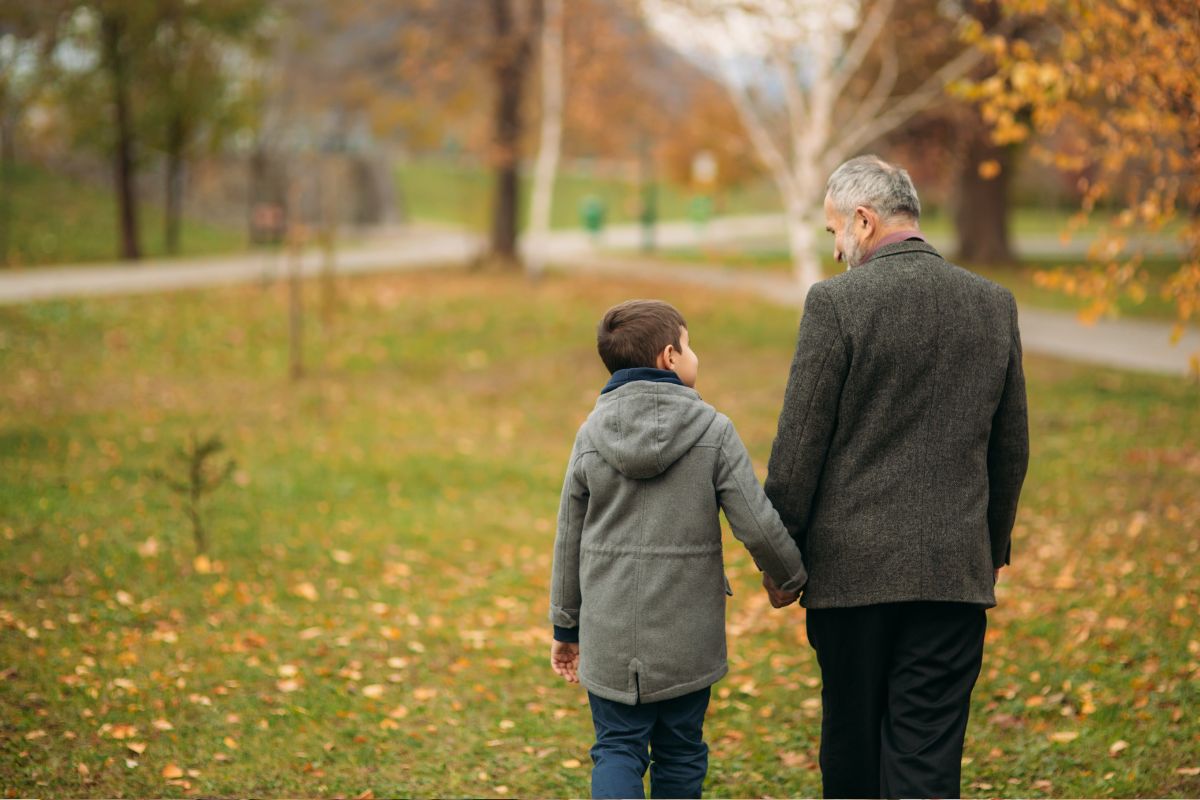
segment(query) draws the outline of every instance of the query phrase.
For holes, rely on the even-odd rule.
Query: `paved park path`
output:
[[[0,271],[0,305],[68,297],[150,293],[273,280],[285,274],[284,258],[275,252],[232,256],[83,265]],[[1169,325],[1163,321],[1103,320],[1086,328],[1070,313],[1024,307],[1020,309],[1021,329],[1026,351],[1114,367],[1180,375],[1189,373],[1189,356],[1200,351],[1200,332],[1190,329],[1176,347],[1169,344]],[[642,231],[635,225],[614,225],[598,240],[581,231],[553,232],[545,241],[526,244],[559,270],[575,273],[617,276],[663,282],[683,281],[708,287],[750,292],[778,304],[799,307],[800,294],[789,276],[599,253],[597,246],[607,251],[634,250],[641,244]],[[336,260],[338,274],[403,271],[460,265],[474,258],[484,245],[480,236],[452,230],[409,227],[388,231],[339,249]],[[781,215],[719,218],[702,231],[689,222],[662,223],[656,228],[655,243],[659,248],[676,248],[778,237],[783,229]],[[1025,242],[1018,252],[1029,252],[1030,244],[1054,255],[1075,254],[1061,249],[1056,236]],[[308,277],[320,273],[321,255],[311,250],[301,259],[301,273]]]

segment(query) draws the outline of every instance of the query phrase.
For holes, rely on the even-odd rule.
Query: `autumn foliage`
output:
[[[1183,262],[1160,289],[1176,308],[1175,337],[1200,316],[1200,88],[1200,4],[1172,0],[1002,0],[1006,14],[1039,20],[1040,34],[1022,40],[980,39],[979,44],[993,53],[999,67],[997,74],[972,86],[967,92],[981,102],[998,143],[1032,140],[1031,154],[1044,162],[1076,176],[1083,203],[1075,224],[1081,227],[1092,213],[1102,209],[1116,212],[1090,251],[1091,266],[1042,274],[1043,283],[1092,300],[1083,317],[1093,320],[1110,310],[1123,293],[1139,300],[1147,293],[1147,277],[1141,266],[1147,253],[1138,238],[1167,229],[1177,231],[1183,246]],[[1200,356],[1192,364],[1200,371]]]

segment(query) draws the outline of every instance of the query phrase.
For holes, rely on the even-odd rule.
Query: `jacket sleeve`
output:
[[[993,567],[998,568],[1011,562],[1011,536],[1022,486],[1028,468],[1029,450],[1026,391],[1022,362],[1022,349],[1015,301],[1010,293],[1008,299],[1011,317],[1011,341],[1004,390],[993,417],[987,456],[989,488],[988,521]]]
[[[747,451],[732,424],[728,423],[722,436],[717,465],[716,482],[717,497],[735,537],[745,545],[760,570],[766,572],[781,589],[791,592],[798,592],[807,583],[807,573],[798,549],[760,486]]]
[[[555,639],[559,641],[578,641],[579,612],[581,604],[579,569],[581,536],[589,495],[582,467],[581,439],[577,438],[571,454],[563,485],[558,516],[551,577],[550,620],[555,629]]]
[[[849,367],[849,354],[832,300],[823,286],[816,284],[808,294],[768,468],[765,491],[796,543],[805,551],[806,528],[836,422],[841,393]]]

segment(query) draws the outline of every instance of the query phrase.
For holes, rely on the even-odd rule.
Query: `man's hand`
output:
[[[553,671],[571,683],[578,683],[579,644],[554,641],[551,650],[551,664]]]
[[[778,588],[778,587],[767,573],[764,572],[762,581],[771,603],[774,608],[783,608],[796,602],[799,597],[799,593],[786,592]]]

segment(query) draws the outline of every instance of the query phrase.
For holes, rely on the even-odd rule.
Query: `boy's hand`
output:
[[[555,641],[552,645],[551,652],[551,665],[553,671],[571,683],[578,683],[579,643],[568,643]]]
[[[777,609],[785,607],[796,602],[799,597],[799,593],[794,593],[786,592],[780,589],[766,572],[764,572],[762,582],[770,600],[772,606]]]

